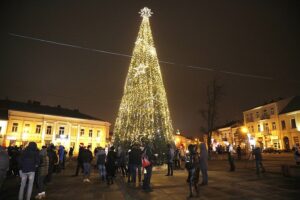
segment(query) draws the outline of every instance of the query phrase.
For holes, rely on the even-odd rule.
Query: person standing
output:
[[[150,186],[152,174],[152,170],[154,161],[154,157],[153,150],[149,143],[149,141],[145,140],[144,143],[144,150],[142,156],[144,158],[148,159],[149,162],[150,160],[150,165],[149,165],[144,168],[145,170],[144,179],[142,187],[144,191],[149,192],[153,191],[152,190],[152,188]]]
[[[109,151],[107,155],[106,165],[107,175],[107,184],[110,185],[108,184],[113,184],[113,180],[115,176],[116,168],[116,163],[117,155],[115,151],[113,150],[115,150],[114,146],[112,146]]]
[[[38,178],[37,183],[38,193],[35,198],[38,199],[40,199],[45,198],[46,194],[45,191],[45,187],[44,182],[45,184],[45,179],[48,173],[49,161],[49,159],[47,155],[47,151],[46,146],[43,146],[41,151],[40,152],[40,164],[38,170]]]
[[[103,182],[106,178],[106,171],[105,164],[106,158],[106,154],[103,148],[101,147],[99,147],[99,151],[98,149],[96,156],[97,161],[96,161],[98,168],[100,177]]]
[[[265,169],[262,163],[262,156],[260,147],[256,147],[253,151],[253,155],[255,156],[256,168],[256,174],[259,175],[260,173],[260,169],[261,167],[261,172],[264,173],[265,171]]]
[[[90,182],[89,178],[91,169],[91,164],[93,157],[93,155],[90,149],[91,149],[91,146],[90,145],[83,151],[82,158],[84,173],[84,178],[83,182]]]
[[[9,158],[8,154],[2,146],[0,146],[0,192],[2,187],[2,186],[6,177],[7,172],[9,168]]]
[[[166,153],[167,157],[167,161],[168,171],[166,175],[167,176],[173,176],[173,168],[174,154],[174,150],[170,144],[167,144],[167,155]]]
[[[202,176],[202,181],[201,185],[207,185],[208,183],[208,172],[207,174],[208,166],[208,154],[207,150],[206,145],[205,143],[201,143],[200,146],[200,168]]]
[[[185,166],[188,171],[188,177],[187,181],[189,184],[189,189],[190,193],[189,197],[193,197],[193,187],[196,192],[196,195],[199,196],[198,184],[199,180],[200,167],[199,164],[199,156],[197,152],[197,149],[195,145],[190,144],[188,147],[189,153],[188,153]]]
[[[230,166],[230,170],[228,170],[232,172],[235,171],[234,155],[235,152],[232,145],[230,144],[229,143],[227,152],[228,154],[228,159]]]
[[[136,173],[137,169],[138,169],[138,173],[142,172],[138,168],[139,168],[141,164],[141,152],[137,145],[135,144],[134,144],[130,153],[129,158],[130,166],[130,170],[133,184],[134,183],[136,183]],[[141,182],[140,175],[138,175],[139,180],[139,184]]]
[[[74,147],[70,147],[69,152],[69,159],[72,160],[74,149]]]
[[[34,142],[29,142],[28,146],[25,149],[22,153],[19,159],[19,161],[20,171],[19,171],[21,179],[21,184],[18,196],[18,200],[23,200],[24,196],[24,190],[26,186],[27,185],[27,188],[26,200],[30,200],[32,192],[32,190],[35,174],[36,169],[39,165],[39,153],[37,148],[37,144]],[[28,186],[27,183],[27,179],[28,181]]]
[[[55,167],[55,166],[58,162],[58,158],[56,153],[55,151],[55,147],[52,143],[48,148],[47,154],[49,159],[48,173],[46,177],[46,181],[47,183],[51,183],[52,179],[52,175],[54,171]]]

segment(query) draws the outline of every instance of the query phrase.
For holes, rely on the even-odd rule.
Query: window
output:
[[[13,123],[12,130],[12,132],[17,132],[18,130],[18,123]]]
[[[59,135],[64,135],[65,129],[65,127],[60,127],[59,130]]]
[[[294,136],[293,138],[295,145],[299,146],[299,137],[298,136]]]
[[[295,119],[291,119],[291,128],[294,129],[298,127],[296,127],[296,123]]]
[[[261,128],[259,123],[258,126],[258,132],[261,132]]]
[[[97,137],[100,137],[100,132],[102,131],[98,130],[97,131]]]
[[[264,128],[267,133],[269,130],[269,128],[268,123],[265,123],[265,127]]]
[[[41,125],[36,125],[36,133],[41,133]]]
[[[281,121],[282,130],[285,130],[286,129],[286,125],[284,120]]]
[[[267,110],[265,109],[264,111],[264,115],[267,115]]]
[[[29,133],[30,125],[31,124],[25,124],[24,131],[24,133]]]
[[[84,129],[81,129],[80,132],[80,136],[83,136],[84,134]]]
[[[259,112],[256,112],[256,118],[259,118]]]
[[[92,132],[94,131],[90,130],[89,131],[89,137],[92,137]]]
[[[274,108],[271,108],[271,112],[270,110],[271,115],[274,115]]]
[[[2,127],[0,125],[0,132],[1,134]]]
[[[46,134],[51,135],[52,131],[52,126],[47,126]]]
[[[272,122],[272,130],[276,130],[276,123],[274,122]]]

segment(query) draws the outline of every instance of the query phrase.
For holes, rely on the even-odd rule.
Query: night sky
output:
[[[1,1],[0,76],[0,99],[7,98],[20,101],[35,100],[47,105],[60,105],[67,108],[77,108],[82,112],[108,121],[114,124],[122,94],[130,58],[45,43],[11,36],[11,33],[96,49],[131,55],[141,20],[138,11],[145,6],[151,8],[154,13],[150,21],[159,60],[177,63],[173,65],[160,63],[174,128],[189,136],[198,136],[201,126],[205,124],[198,111],[204,108],[206,97],[206,86],[215,77],[222,86],[224,94],[220,103],[218,124],[221,125],[228,121],[242,119],[242,111],[279,97],[287,97],[299,94],[300,84],[299,76],[300,42],[300,1],[233,0],[227,1],[176,1],[172,0],[142,1],[87,0],[75,1],[41,1]],[[225,74],[217,71],[225,71],[273,78],[272,80]],[[190,65],[214,69],[215,71],[200,70],[186,67]]]

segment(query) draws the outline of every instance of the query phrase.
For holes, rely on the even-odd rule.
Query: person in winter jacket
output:
[[[228,154],[228,159],[230,166],[230,170],[228,170],[232,172],[236,170],[235,169],[234,154],[235,152],[232,145],[230,144],[229,143],[227,152]]]
[[[256,172],[258,176],[260,173],[260,169],[261,167],[261,172],[264,173],[265,171],[265,169],[262,163],[262,158],[261,151],[260,147],[255,147],[257,148],[253,149],[253,153],[251,153],[255,156],[256,166]]]
[[[116,167],[116,163],[117,155],[115,151],[113,150],[116,149],[112,146],[109,151],[107,155],[106,165],[107,177],[107,184],[110,185],[108,184],[113,184],[113,180],[115,176]]]
[[[6,178],[6,174],[9,168],[9,158],[8,154],[2,146],[0,146],[0,192],[2,187],[2,186],[5,179]]]
[[[90,149],[91,149],[91,146],[88,146],[87,149],[84,150],[82,154],[82,158],[84,173],[84,178],[83,182],[90,182],[89,178],[91,169],[91,163],[93,159],[93,155]]]
[[[52,175],[54,171],[55,166],[58,162],[58,158],[56,153],[55,151],[55,147],[52,143],[48,148],[47,153],[49,160],[48,173],[46,177],[46,182],[49,183],[52,181]]]
[[[173,176],[173,164],[175,152],[173,148],[172,148],[170,144],[167,144],[167,158],[168,174],[167,172],[166,176]]]
[[[140,149],[137,144],[134,144],[132,147],[132,148],[129,155],[130,171],[132,179],[131,181],[134,183],[136,182],[136,169],[138,169],[138,178],[139,184],[141,181],[141,161],[142,153]]]
[[[189,197],[193,197],[193,188],[196,192],[197,197],[199,194],[198,186],[200,169],[199,162],[199,156],[197,152],[197,147],[194,145],[190,144],[188,147],[189,152],[186,159],[186,164],[185,166],[188,171],[188,177],[187,181],[189,184],[189,189],[190,193]]]
[[[59,173],[61,169],[64,169],[64,166],[66,155],[65,156],[66,152],[64,146],[60,145],[58,150],[59,164],[58,171]]]
[[[106,167],[105,169],[106,155],[105,150],[101,147],[100,147],[96,154],[96,157],[97,161],[96,161],[98,168],[100,177],[102,181],[104,181],[106,177]]]
[[[295,146],[294,158],[296,162],[296,165],[300,165],[300,151],[299,146]]]
[[[49,158],[48,158],[46,146],[43,146],[42,149],[39,154],[40,156],[40,164],[38,168],[38,178],[37,183],[38,193],[35,198],[38,199],[46,198],[44,197],[46,196],[45,189],[45,184],[44,186],[45,179],[48,173],[49,162]]]
[[[144,148],[143,155],[142,153],[142,158],[146,158],[150,161],[150,165],[146,167],[145,166],[145,171],[143,185],[142,187],[144,191],[149,192],[153,191],[152,190],[152,188],[150,186],[151,181],[152,173],[153,164],[155,160],[155,156],[153,152],[153,148],[151,144],[150,146],[150,140],[149,142],[146,138],[143,142]]]
[[[82,155],[84,151],[84,147],[81,145],[80,144],[79,151],[77,159],[77,164],[76,171],[74,176],[78,176],[79,172],[80,169],[82,174],[83,170],[83,166]]]
[[[30,200],[32,192],[32,190],[35,174],[36,169],[39,165],[40,158],[39,157],[39,153],[37,148],[37,144],[34,142],[30,142],[23,152],[22,152],[20,157],[19,158],[19,163],[20,171],[19,171],[21,179],[21,184],[18,197],[19,200],[23,200],[24,196],[24,190],[26,186],[27,185],[27,188],[26,200]],[[28,186],[27,183],[26,185],[28,179]]]

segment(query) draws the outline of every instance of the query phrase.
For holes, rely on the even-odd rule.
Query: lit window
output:
[[[92,137],[92,130],[89,130],[89,137]]]
[[[274,122],[272,122],[272,130],[276,130],[276,123]]]
[[[12,130],[12,132],[17,132],[18,130],[18,123],[13,123]]]
[[[274,113],[274,108],[273,109],[272,107],[270,112],[272,116]]]
[[[97,131],[97,137],[100,137],[100,132],[102,131],[98,130]]]
[[[298,127],[296,127],[296,123],[295,119],[291,119],[291,128],[294,129]]]
[[[83,136],[84,134],[84,129],[81,129],[80,132],[80,136]]]
[[[265,123],[265,131],[267,131],[268,133],[269,129],[268,123]]]
[[[284,120],[281,121],[282,130],[285,130],[286,129],[286,125]]]
[[[59,130],[59,135],[64,135],[65,129],[65,127],[60,127]]]
[[[36,125],[36,133],[40,133],[41,131],[41,125]]]
[[[258,126],[258,132],[261,132],[261,128],[259,123]]]
[[[47,126],[46,134],[51,135],[52,131],[52,126]]]
[[[24,133],[29,133],[30,125],[31,124],[25,124]]]

